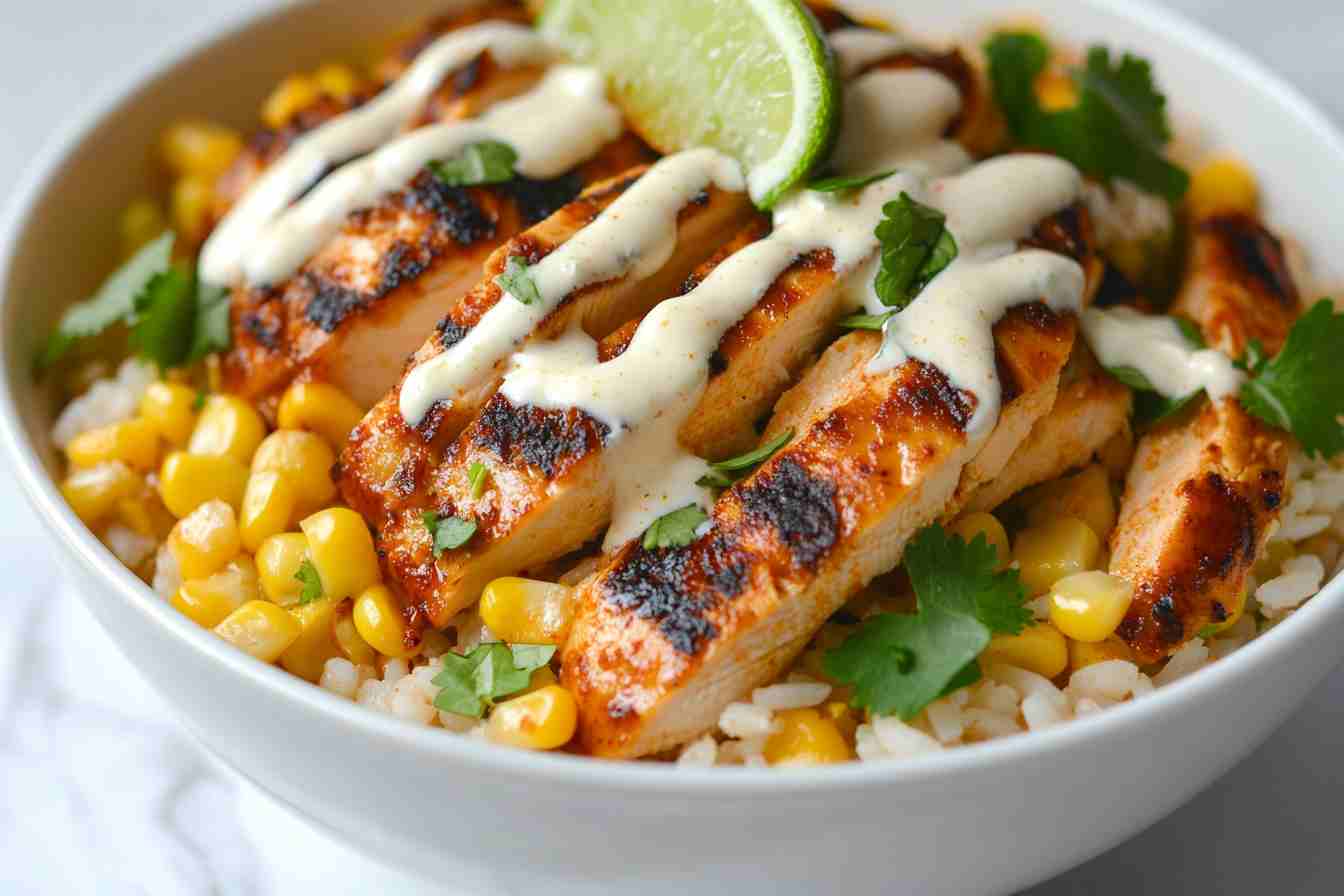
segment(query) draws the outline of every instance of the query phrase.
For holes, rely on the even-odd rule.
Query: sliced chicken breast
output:
[[[1134,602],[1118,631],[1143,662],[1154,662],[1180,647],[1207,625],[1227,619],[1244,601],[1248,576],[1264,546],[1282,503],[1292,438],[1248,415],[1233,398],[1223,398],[1154,431],[1139,440],[1112,541],[1111,573],[1130,579],[1136,588]],[[1258,339],[1271,354],[1279,350],[1298,311],[1298,299],[1278,239],[1247,215],[1220,215],[1196,223],[1187,279],[1171,310],[1198,323],[1207,341],[1237,358],[1251,339]]]

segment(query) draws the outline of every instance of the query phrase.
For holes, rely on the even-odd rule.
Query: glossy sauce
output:
[[[1088,309],[1082,316],[1083,331],[1094,353],[1103,366],[1110,368],[1129,367],[1141,373],[1155,390],[1167,398],[1182,398],[1204,389],[1212,399],[1236,395],[1246,380],[1245,373],[1237,369],[1227,357],[1215,349],[1192,347],[1173,318],[1143,314],[1133,309],[1120,307],[1111,309]]]

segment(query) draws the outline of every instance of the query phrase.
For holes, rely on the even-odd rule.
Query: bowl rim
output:
[[[599,789],[711,799],[790,796],[800,793],[869,789],[878,782],[890,786],[918,779],[933,780],[973,770],[985,771],[1074,749],[1132,726],[1150,724],[1289,657],[1299,634],[1328,614],[1344,611],[1344,575],[1336,577],[1289,618],[1225,659],[1144,697],[1050,729],[888,762],[848,762],[837,766],[788,769],[680,767],[662,763],[605,761],[580,756],[506,749],[371,711],[238,651],[182,616],[120,562],[70,510],[25,433],[7,365],[0,365],[0,436],[27,500],[50,531],[94,578],[100,578],[126,605],[110,612],[137,612],[164,637],[184,639],[207,662],[218,663],[276,699],[293,701],[306,711],[324,714],[399,749],[409,749],[473,771],[506,773],[531,783],[561,783]],[[212,17],[175,43],[106,83],[76,114],[52,134],[18,180],[0,222],[0,290],[7,281],[29,216],[69,158],[103,120],[147,83],[218,42],[292,12],[294,4],[280,4]],[[1150,0],[1083,0],[1100,11],[1167,33],[1172,42],[1204,58],[1212,67],[1256,83],[1284,111],[1302,123],[1344,166],[1344,134],[1309,100],[1251,56],[1177,12],[1156,5]]]

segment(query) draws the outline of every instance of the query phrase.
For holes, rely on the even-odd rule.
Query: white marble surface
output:
[[[0,613],[0,894],[241,894],[449,892],[441,885],[428,887],[357,857],[211,766],[186,738],[171,716],[60,584],[55,551],[39,537],[12,480],[0,470],[0,565],[8,584]],[[1265,746],[1189,805],[1126,844],[1031,892],[1039,896],[1072,893],[1340,893],[1344,857],[1337,845],[1344,721],[1344,667],[1336,672]],[[0,120],[0,193],[88,89],[173,37],[254,0],[45,0],[39,3],[0,2]],[[1234,0],[1171,0],[1180,9],[1255,52],[1344,122],[1344,5],[1337,0],[1287,0],[1265,5]]]

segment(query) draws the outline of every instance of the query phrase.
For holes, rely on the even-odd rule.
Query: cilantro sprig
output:
[[[792,440],[795,433],[794,428],[789,428],[767,443],[745,453],[723,461],[711,463],[708,472],[696,482],[703,487],[714,489],[726,489],[747,476],[756,468],[767,461]]]
[[[1344,366],[1339,363],[1339,354],[1344,348],[1344,313],[1335,312],[1332,300],[1322,298],[1294,323],[1280,352],[1271,359],[1256,340],[1248,344],[1245,357],[1235,363],[1249,375],[1237,395],[1244,409],[1267,424],[1291,432],[1308,454],[1330,458],[1344,451]],[[1204,395],[1202,391],[1171,399],[1160,394],[1141,372],[1129,366],[1107,368],[1110,374],[1135,391],[1135,422],[1148,427],[1180,412]],[[1201,349],[1207,347],[1197,327],[1185,318],[1173,318],[1192,348]]]
[[[888,312],[879,314],[856,313],[842,319],[837,323],[841,328],[853,330],[864,330],[881,331],[887,320],[896,312]]]
[[[1021,145],[1050,151],[1075,164],[1083,173],[1105,179],[1122,177],[1172,201],[1181,198],[1188,187],[1189,174],[1165,158],[1162,152],[1171,135],[1165,112],[1165,98],[1156,88],[1148,61],[1127,53],[1114,62],[1105,46],[1090,47],[1083,67],[1070,71],[1079,98],[1074,107],[1047,111],[1040,105],[1035,90],[1036,79],[1046,69],[1052,53],[1048,44],[1037,33],[1008,31],[995,34],[985,45],[995,100],[1002,110],[1013,138]]]
[[[932,279],[957,257],[958,247],[951,233],[945,227],[945,215],[937,209],[925,206],[903,192],[896,200],[886,203],[882,209],[884,217],[874,230],[880,242],[880,265],[874,281],[874,290],[882,304],[899,310],[907,306]]]
[[[422,522],[431,537],[434,557],[438,557],[445,551],[460,547],[468,542],[477,531],[478,525],[476,521],[449,515],[441,515],[431,511],[426,511],[421,516]]]
[[[443,655],[443,670],[431,681],[441,689],[434,699],[434,706],[443,711],[480,719],[487,708],[500,698],[509,696],[527,688],[535,671],[547,665],[556,651],[553,645],[506,644],[494,642],[480,645],[465,655],[450,651]]]
[[[530,305],[541,301],[540,291],[530,271],[530,267],[525,258],[511,254],[507,259],[504,271],[495,277],[495,283],[503,290],[524,305]]]
[[[468,469],[468,479],[471,497],[475,499],[480,497],[484,493],[489,477],[489,469],[482,463],[478,461],[472,463]]]
[[[515,177],[514,166],[518,157],[512,146],[498,141],[480,141],[466,146],[456,155],[447,159],[431,161],[427,164],[431,172],[446,185],[455,187],[493,184],[507,182]]]
[[[93,296],[66,309],[36,364],[40,371],[59,361],[78,341],[98,335],[118,323],[129,327],[129,345],[138,354],[165,368],[193,362],[212,352],[226,349],[230,343],[228,291],[201,284],[190,270],[172,263],[173,233],[166,232],[144,246],[105,280]]]
[[[822,178],[808,183],[806,188],[813,191],[831,193],[857,190],[889,177],[896,173],[896,168],[871,175],[837,176]]]
[[[696,529],[710,518],[697,504],[690,504],[665,514],[654,521],[644,533],[642,545],[645,550],[652,550],[660,548],[675,548],[687,546],[694,540]]]
[[[301,563],[293,577],[303,585],[297,600],[300,605],[307,604],[320,599],[324,593],[323,585],[319,574],[311,559],[305,558]]]
[[[1258,343],[1249,347],[1244,364],[1250,377],[1238,394],[1243,407],[1250,413],[1271,425],[1290,431],[1308,454],[1330,458],[1344,451],[1344,366],[1339,355],[1344,349],[1344,313],[1335,313],[1332,300],[1322,298],[1295,322],[1280,352],[1268,360]]]
[[[920,531],[905,548],[904,563],[919,602],[916,615],[883,613],[867,619],[841,646],[827,652],[822,660],[825,670],[834,680],[854,686],[852,705],[884,715],[895,714],[908,721],[938,697],[980,679],[977,658],[995,634],[1019,634],[1031,621],[1031,612],[1024,606],[1027,596],[1015,569],[995,573],[996,551],[982,534],[968,543],[935,524]]]

